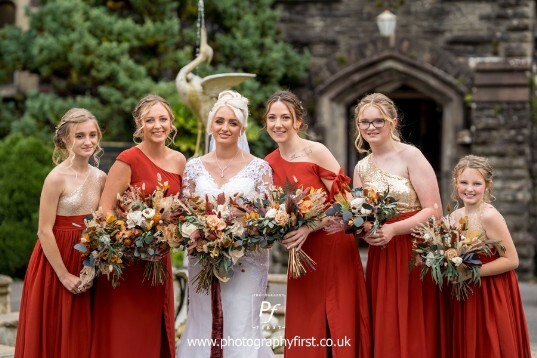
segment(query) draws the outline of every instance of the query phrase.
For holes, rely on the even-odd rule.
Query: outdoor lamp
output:
[[[381,14],[377,16],[376,20],[381,36],[386,37],[393,38],[395,34],[396,22],[396,15],[388,10],[384,10]]]

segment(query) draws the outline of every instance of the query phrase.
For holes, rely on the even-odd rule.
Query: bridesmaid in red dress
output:
[[[287,340],[285,351],[285,358],[300,357],[371,357],[371,342],[370,323],[363,271],[356,243],[352,235],[347,235],[342,232],[330,234],[322,230],[313,231],[305,226],[298,230],[288,233],[283,243],[287,248],[297,247],[303,249],[316,263],[316,269],[297,279],[289,279],[287,285],[285,336]],[[319,143],[301,138],[298,133],[304,125],[304,109],[296,96],[288,91],[278,91],[267,100],[265,116],[267,131],[279,148],[265,158],[273,170],[274,184],[282,186],[288,179],[292,183],[295,179],[305,187],[321,188],[326,191],[330,200],[346,184],[351,183],[337,161],[325,146]]]
[[[83,218],[96,210],[106,177],[105,173],[93,166],[89,165],[89,160],[92,155],[96,163],[102,151],[99,145],[101,132],[95,117],[85,109],[73,108],[64,115],[56,130],[54,141],[55,145],[53,159],[57,165],[48,175],[44,182],[40,200],[38,238],[27,269],[22,295],[15,351],[15,357],[49,357],[54,358],[89,357],[90,347],[89,339],[91,332],[90,297],[87,286],[81,287],[81,280],[79,274],[82,268],[82,261],[74,246],[79,242],[84,225]]]
[[[168,278],[163,285],[152,286],[150,282],[143,280],[145,262],[126,267],[119,286],[114,289],[105,276],[99,277],[95,283],[93,310],[91,356],[96,358],[109,357],[119,358],[124,357],[173,357],[175,341],[173,286],[170,255],[166,255],[164,259],[169,273]],[[120,153],[110,170],[100,203],[104,212],[112,211],[116,203],[117,195],[122,193],[131,185],[140,187],[144,186],[144,194],[152,194],[158,183],[158,176],[169,184],[169,195],[180,192],[182,175],[186,162],[185,157],[180,153],[167,147],[166,142],[173,139],[176,129],[173,125],[174,118],[168,103],[160,96],[150,95],[140,100],[133,114],[137,129],[133,136],[142,139],[138,145]]]
[[[419,270],[409,271],[409,261],[411,256],[412,242],[411,230],[418,224],[426,221],[433,216],[439,216],[441,204],[437,181],[432,167],[420,151],[412,146],[400,142],[397,126],[397,110],[392,101],[383,94],[375,93],[362,98],[355,109],[356,130],[357,134],[356,147],[360,152],[366,152],[365,141],[369,144],[371,151],[369,155],[357,163],[354,173],[354,186],[374,189],[381,192],[389,189],[391,194],[398,202],[397,206],[399,218],[387,223],[373,235],[365,235],[364,239],[370,244],[366,269],[366,284],[371,311],[373,335],[373,353],[375,357],[394,357],[407,358],[428,357],[435,358],[445,356],[447,350],[443,316],[443,297],[431,280],[421,281],[419,277]]]
[[[468,230],[465,234],[467,238],[479,237],[484,240],[501,240],[500,245],[504,247],[505,251],[497,249],[493,257],[483,257],[483,265],[480,269],[481,285],[473,287],[473,291],[465,301],[452,300],[453,334],[452,346],[453,352],[452,356],[461,358],[482,357],[498,358],[503,357],[531,358],[530,342],[515,270],[519,262],[516,249],[503,216],[490,203],[493,199],[492,192],[492,168],[485,158],[470,155],[461,159],[453,171],[454,185],[453,200],[457,201],[457,195],[465,206],[453,212],[452,216],[457,220],[462,217],[468,217]]]

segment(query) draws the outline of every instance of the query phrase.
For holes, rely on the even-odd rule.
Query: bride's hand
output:
[[[313,230],[312,230],[306,226],[301,226],[298,230],[292,231],[286,234],[282,243],[288,249],[297,248],[299,251],[306,240],[308,236]]]

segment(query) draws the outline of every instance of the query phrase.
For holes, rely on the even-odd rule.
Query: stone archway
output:
[[[370,57],[366,60],[356,62],[329,77],[323,84],[316,89],[317,104],[316,109],[316,126],[323,134],[324,142],[336,157],[340,163],[346,163],[349,155],[348,147],[349,142],[345,136],[348,131],[348,109],[356,104],[356,99],[361,95],[376,91],[387,92],[403,85],[407,86],[427,95],[442,107],[442,137],[440,147],[441,154],[439,176],[441,191],[443,198],[449,196],[450,174],[454,164],[465,148],[457,144],[458,134],[465,128],[464,107],[464,96],[468,91],[468,87],[456,78],[430,63],[417,59],[412,58],[398,51],[389,48],[384,51],[380,51],[377,56]],[[346,168],[347,172],[351,172],[353,168]],[[434,58],[442,59],[442,55]]]

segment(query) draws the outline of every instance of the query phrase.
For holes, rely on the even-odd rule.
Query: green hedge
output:
[[[13,134],[0,140],[0,274],[5,274],[10,276],[23,277],[33,248],[37,239],[38,214],[41,189],[44,179],[53,166],[51,158],[52,150],[52,143],[46,144],[34,137]]]

